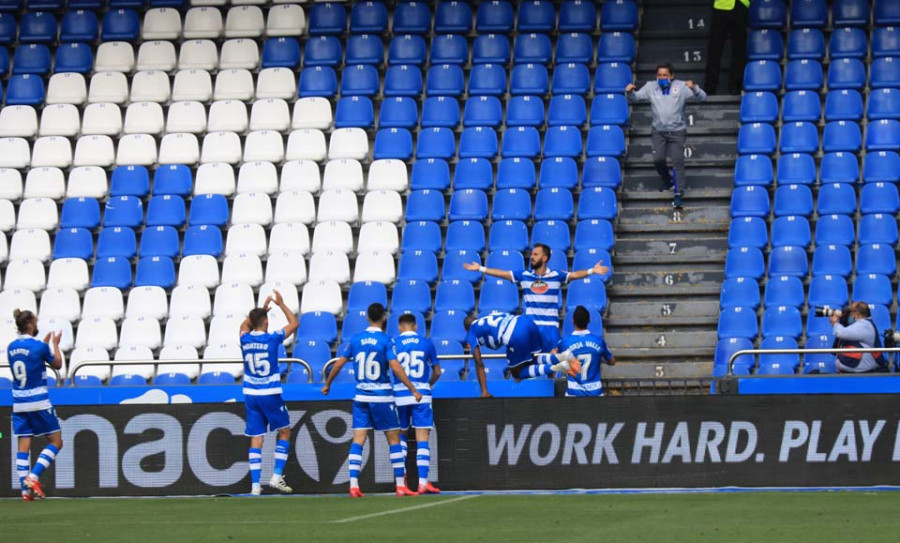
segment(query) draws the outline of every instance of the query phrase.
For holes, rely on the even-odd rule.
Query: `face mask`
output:
[[[668,88],[669,87],[671,82],[668,78],[659,78],[657,81],[659,86],[664,89]]]

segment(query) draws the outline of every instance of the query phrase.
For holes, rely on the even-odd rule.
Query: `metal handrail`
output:
[[[804,349],[799,348],[791,349],[745,349],[737,351],[731,355],[728,361],[728,375],[733,375],[733,365],[737,357],[745,355],[754,355],[755,360],[758,364],[758,359],[755,355],[764,354],[824,354],[851,353],[855,352],[862,353],[880,353],[884,352],[893,353],[900,353],[900,348],[863,348],[826,348]]]
[[[466,364],[464,368],[464,374],[468,374],[468,360],[475,358],[472,354],[449,354],[447,355],[439,355],[436,357],[440,360],[466,360]],[[322,378],[323,382],[327,379],[328,373],[328,369],[341,357],[335,357],[327,361],[322,370]],[[497,354],[483,354],[481,359],[506,359],[507,355]]]
[[[237,359],[176,359],[172,360],[129,360],[117,361],[113,360],[97,361],[83,361],[73,368],[71,376],[73,380],[70,384],[74,383],[74,378],[80,369],[84,367],[97,366],[132,365],[153,365],[154,369],[154,373],[153,378],[157,376],[159,365],[186,365],[217,364],[232,363],[243,364],[243,360]],[[289,375],[291,368],[291,364],[297,363],[302,365],[306,368],[308,377],[308,383],[313,383],[313,372],[310,364],[304,360],[299,358],[280,358],[278,363],[288,363],[288,370],[285,375]]]
[[[59,383],[60,381],[60,373],[58,369],[50,365],[45,363],[47,369],[49,369],[53,371],[55,375],[56,379],[56,382]],[[1,365],[0,363],[0,368],[10,368],[11,371],[11,364],[7,363],[2,363]]]

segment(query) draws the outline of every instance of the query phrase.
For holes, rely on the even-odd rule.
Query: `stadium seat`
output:
[[[427,55],[427,47],[424,39],[420,35],[406,34],[397,34],[391,39],[388,51],[388,65],[405,65],[422,66],[426,63]],[[395,15],[395,27],[396,25],[396,13]]]
[[[793,246],[808,248],[811,242],[811,232],[809,222],[805,217],[790,215],[777,217],[772,224],[772,247]]]
[[[862,145],[860,128],[857,123],[848,121],[833,121],[826,124],[822,140],[823,144],[823,151],[827,153],[841,151],[854,153],[859,151]]]
[[[430,334],[435,341],[448,340],[459,343],[465,341],[466,331],[464,324],[466,313],[460,310],[449,310],[436,312],[432,320]]]
[[[816,374],[835,373],[835,357],[833,353],[823,353],[821,354],[804,354],[803,363],[803,374]],[[807,331],[807,339],[804,345],[804,349],[831,349],[833,342],[833,338],[828,335],[810,335]]]
[[[856,183],[859,179],[859,167],[857,157],[851,153],[841,152],[835,152],[824,155],[821,164],[821,177],[820,181],[824,184],[829,183]]]
[[[333,344],[337,339],[338,330],[336,321],[334,315],[330,313],[315,311],[301,314],[299,319],[300,323],[296,338],[298,343],[306,343],[311,341],[320,342],[327,344]]]
[[[718,368],[723,368],[726,372],[730,359],[733,354],[739,351],[753,349],[753,344],[750,339],[744,338],[733,337],[720,339],[717,344],[714,359],[714,366]],[[743,375],[749,374],[754,364],[754,357],[751,355],[741,355],[734,360],[734,374]]]
[[[459,146],[459,159],[472,158],[479,158],[492,159],[497,156],[498,146],[496,131],[488,127],[477,126],[465,128],[460,135]]]
[[[753,247],[761,249],[765,248],[768,244],[768,233],[766,224],[764,220],[758,217],[741,217],[732,219],[728,231],[728,244],[729,248],[742,247]]]
[[[311,35],[332,34],[340,34],[347,30],[347,15],[343,3],[323,2],[325,3],[316,3],[309,12],[309,25],[308,30]]]
[[[783,102],[782,119],[785,123],[801,122],[800,121],[816,123],[820,120],[822,113],[820,99],[817,93],[809,90],[794,90],[785,94]]]
[[[356,65],[350,66],[343,70],[341,78],[341,96],[373,96],[379,93],[380,83],[378,73],[374,67],[369,65]]]
[[[774,336],[782,336],[796,339],[802,335],[803,328],[800,313],[797,307],[784,305],[767,307],[762,318],[762,334],[764,338],[770,339]]]
[[[812,27],[819,28],[823,27],[828,23],[829,13],[828,6],[824,0],[799,0],[791,3],[791,27],[798,28]]]
[[[453,133],[450,129],[442,127],[436,127],[423,130],[419,133],[416,145],[416,159],[452,159],[456,153],[456,143]]]
[[[509,41],[506,36],[495,34],[479,34],[474,40],[472,48],[472,64],[496,64],[505,65],[509,63],[511,52]]]
[[[438,274],[438,269],[437,260],[435,254],[427,251],[411,251],[402,254],[399,263],[397,276],[398,280],[415,280],[430,283],[436,282]]]
[[[519,310],[519,295],[517,285],[506,279],[493,278],[485,279],[482,286],[478,304],[480,314],[492,311],[513,312]]]
[[[812,155],[797,153],[792,154],[782,155],[778,162],[777,177],[779,184],[801,184],[810,185],[815,183],[816,179],[816,166]]]
[[[867,183],[870,182],[895,182],[900,180],[900,157],[894,151],[880,151],[867,153],[864,159],[863,166],[863,181]]]
[[[498,98],[494,96],[478,96],[466,101],[464,108],[463,125],[467,127],[498,127],[503,121],[503,108]],[[447,119],[447,123],[439,123],[430,122],[429,126],[443,126],[454,127],[459,123],[458,112],[458,104],[443,97],[427,99],[432,100],[431,115],[435,115],[440,119]],[[447,110],[441,113],[440,109]],[[455,123],[453,121],[455,111]]]
[[[450,186],[450,177],[449,166],[445,160],[431,158],[423,160],[417,160],[413,165],[410,183],[410,188],[413,190],[429,189],[439,191],[447,190]]]
[[[510,129],[504,133],[501,154],[504,158],[532,158],[537,157],[540,153],[540,138],[536,128],[529,126],[517,126]]]
[[[598,41],[597,62],[621,62],[627,64],[632,64],[636,53],[634,37],[630,33],[624,32],[604,32],[599,37]]]
[[[739,247],[729,250],[726,255],[725,270],[725,278],[738,277],[748,277],[759,280],[765,273],[765,264],[760,249],[753,247]]]
[[[449,209],[449,221],[481,221],[485,220],[488,214],[488,200],[486,195],[483,191],[470,189],[457,190],[452,194]]]
[[[40,105],[44,102],[45,94],[45,89],[42,79],[35,74],[25,74],[21,75],[13,75],[8,82],[6,94],[6,106],[21,105],[28,105],[35,106]]]
[[[757,372],[758,375],[794,375],[799,364],[799,354],[781,353],[783,354],[761,354],[759,358],[759,366]],[[797,343],[795,338],[778,335],[764,338],[761,344],[761,348],[768,349],[797,349]]]
[[[520,4],[518,8],[517,21],[516,27],[521,32],[547,32],[551,31],[555,28],[556,18],[555,10],[551,2],[539,0],[535,0],[526,3]]]
[[[315,67],[306,68],[301,71],[299,82],[299,92],[301,98],[310,97],[322,97],[329,98],[333,96],[337,93],[337,77],[333,69],[327,66],[313,66]],[[257,98],[261,97],[258,90],[257,93]],[[258,81],[258,89],[259,89],[259,79]]]
[[[774,176],[772,162],[769,157],[765,156],[752,154],[739,156],[735,165],[734,180],[735,186],[754,185],[768,186],[772,183]]]
[[[517,64],[512,70],[510,78],[510,94],[515,95],[545,95],[549,90],[550,82],[547,70],[543,65],[537,64]]]
[[[460,117],[459,104],[455,99],[444,96],[431,97],[425,98],[422,108],[421,123],[423,128],[438,127],[456,128],[460,122]],[[478,99],[466,103],[482,103],[493,102],[497,97],[479,97]]]
[[[394,286],[392,295],[391,308],[391,312],[414,312],[424,314],[431,312],[431,297],[429,283],[419,280],[401,280]]]
[[[543,243],[550,246],[554,251],[558,251],[561,256],[571,248],[571,237],[567,224],[561,221],[553,220],[544,220],[536,222],[532,230],[532,245],[539,243]]]
[[[833,24],[838,27],[851,26],[864,26],[868,24],[870,19],[870,10],[869,3],[865,0],[839,0],[834,3],[833,10]]]
[[[400,96],[417,97],[422,93],[423,83],[422,73],[420,69],[412,66],[400,65],[402,66],[391,66],[387,69],[384,82],[384,96]]]
[[[494,0],[487,3],[479,4],[476,14],[476,20],[475,27],[477,32],[493,32],[506,33],[512,30],[514,23],[514,14],[512,5],[508,2],[504,0]]]
[[[731,205],[731,213],[732,217],[745,217],[749,216],[758,217],[764,217],[768,216],[769,210],[769,199],[766,190],[760,187],[752,186],[747,186],[743,187],[738,187],[733,191]]]
[[[873,14],[873,19],[876,25],[876,26],[895,25],[900,24],[900,8],[891,2],[883,0],[879,0],[875,2]]]
[[[489,95],[498,96],[503,95],[507,89],[507,79],[506,70],[501,66],[494,64],[478,64],[473,67],[469,74],[468,95],[473,96]]]
[[[356,282],[351,285],[348,296],[347,309],[348,313],[354,311],[365,311],[368,306],[373,303],[380,303],[386,307],[387,305],[387,293],[385,285],[379,282],[365,281],[367,282]]]
[[[848,58],[865,58],[868,48],[868,41],[866,33],[861,28],[852,28],[847,27],[836,29],[831,34],[829,45],[829,54],[831,59]],[[873,53],[878,41],[878,29],[876,29],[873,41]]]
[[[528,96],[515,96],[511,97],[507,105],[507,126],[512,127],[522,126],[541,127],[544,125],[545,115],[543,101],[536,97]]]
[[[445,211],[443,196],[440,192],[434,190],[427,189],[423,190],[413,190],[408,196],[406,208],[406,221],[424,221],[443,222]]]
[[[861,60],[854,58],[841,58],[831,62],[829,66],[827,82],[829,90],[851,89],[860,90],[865,86],[866,78],[866,70]]]
[[[222,194],[204,194],[192,200],[190,209],[189,222],[192,225],[202,225],[223,226],[228,223],[229,215],[227,199]]]
[[[426,3],[419,2],[397,4],[393,9],[393,30],[395,34],[426,34],[429,30],[431,26],[431,13]]]
[[[770,92],[753,92],[744,94],[741,100],[740,115],[740,121],[743,123],[772,123],[777,121],[779,107],[778,102],[774,94]],[[785,108],[787,108],[787,100],[790,93],[785,96]]]
[[[813,256],[812,272],[814,276],[831,274],[845,277],[849,277],[853,270],[853,264],[849,250],[845,245],[823,245],[817,246]]]
[[[891,119],[900,119],[900,89],[890,88],[884,88],[870,93],[867,112],[867,116],[869,120]],[[861,100],[860,99],[859,109],[861,115],[862,111]]]
[[[591,38],[588,34],[572,32],[571,33],[561,34],[557,39],[556,55],[555,60],[557,64],[577,63],[580,64],[592,64],[595,56],[594,47]]]
[[[752,61],[763,60],[780,61],[783,57],[785,48],[783,39],[781,33],[772,29],[762,29],[760,30],[754,30],[748,33],[747,44],[747,58]]]
[[[547,65],[553,57],[552,52],[552,45],[550,39],[546,34],[540,33],[525,33],[521,32],[515,37],[513,59],[516,64],[526,64],[530,63]],[[557,42],[559,44],[563,37],[560,37]],[[569,60],[566,62],[577,62],[574,60]]]
[[[526,159],[517,157],[503,159],[498,166],[497,177],[497,189],[504,189],[511,188],[532,189],[536,186],[537,181],[533,163]],[[561,184],[557,185],[549,184],[546,186],[565,186]]]
[[[473,16],[471,7],[466,2],[442,2],[437,5],[435,12],[434,25],[435,34],[466,34],[471,30]]]
[[[815,236],[816,244],[838,244],[847,246],[853,244],[856,238],[853,221],[848,215],[844,215],[832,214],[834,215],[821,216],[817,222]]]
[[[499,190],[495,193],[493,201],[492,219],[496,221],[503,220],[530,220],[532,213],[532,207],[530,194],[526,191],[518,189],[506,189],[504,190]]]
[[[442,242],[440,228],[436,222],[422,221],[410,221],[407,217],[407,222],[403,232],[402,241],[402,251],[426,251],[435,253],[441,250]]]
[[[764,299],[764,304],[767,308],[775,306],[790,306],[798,309],[804,304],[805,296],[804,290],[802,282],[798,277],[788,276],[776,276],[770,278],[766,285]]]
[[[877,213],[862,215],[859,224],[859,244],[873,244],[877,243],[895,246],[898,240],[898,227],[891,215]]]
[[[825,39],[823,34],[820,30],[813,28],[792,29],[788,39],[788,48],[787,52],[789,60],[807,59],[821,61],[825,55]]]
[[[872,37],[872,56],[875,58],[888,57],[896,57],[900,51],[900,34],[895,26],[889,26],[887,27],[877,27],[873,30]],[[860,57],[865,57],[865,35],[863,34],[863,39],[862,43],[863,51]]]
[[[777,62],[766,60],[752,61],[747,63],[744,74],[744,89],[747,91],[767,91],[776,92],[781,89],[782,79],[781,69]]]
[[[170,258],[175,258],[179,255],[180,249],[179,233],[171,226],[158,226],[145,229],[142,235],[140,248],[141,258],[155,256]],[[101,231],[101,235],[105,232],[111,229],[105,229]],[[133,242],[133,239],[127,239],[128,242]],[[128,256],[127,254],[112,256]],[[131,229],[121,229],[126,231]]]
[[[97,243],[97,259],[112,257],[121,257],[129,259],[133,258],[137,252],[137,246],[135,232],[130,228],[114,227],[101,229]]]
[[[366,33],[379,34],[385,32],[388,27],[388,11],[384,4],[380,2],[367,1],[363,3],[353,5],[350,15],[350,33]]]
[[[856,261],[856,270],[857,274],[876,274],[888,276],[893,276],[896,272],[897,266],[893,247],[881,244],[861,244],[857,250]]]
[[[547,220],[558,220],[567,221],[572,219],[574,215],[574,199],[570,190],[562,188],[543,188],[538,191],[535,199],[534,218],[536,221]],[[585,199],[582,203],[587,207],[595,202],[587,200],[587,194],[585,194]]]
[[[727,308],[736,307],[757,308],[760,302],[759,286],[756,281],[743,277],[734,277],[725,280],[722,285],[720,299],[720,308]]]
[[[629,65],[622,63],[604,63],[598,64],[595,74],[594,85],[594,93],[614,93],[621,92],[632,80],[633,76]]]
[[[107,12],[104,16],[102,24],[102,41],[133,41],[137,39],[140,33],[140,22],[138,12],[128,9],[118,9]],[[192,38],[186,32],[185,37]]]
[[[638,20],[638,9],[636,4],[630,0],[619,0],[612,2],[604,3],[601,9],[601,21],[600,26],[603,31],[617,30],[626,31],[632,31],[637,28]]]
[[[847,304],[849,300],[849,295],[846,281],[843,277],[831,275],[813,276],[809,286],[808,303],[809,307],[823,307],[840,308]]]
[[[435,299],[435,312],[458,311],[469,313],[474,309],[475,303],[475,297],[473,285],[467,281],[453,280],[444,280],[438,284]]]
[[[774,153],[776,148],[776,138],[774,129],[771,125],[763,123],[752,123],[742,125],[739,131],[738,138],[738,152],[741,154],[759,154],[770,155]]]
[[[592,2],[588,2],[584,0],[576,0],[572,2],[565,2],[560,5],[558,28],[562,32],[582,31],[591,32],[595,30],[597,25],[597,15],[596,8]]]
[[[437,36],[432,40],[430,52],[432,66],[437,65],[461,65],[467,63],[469,58],[468,44],[466,40],[463,36],[451,34]]]
[[[485,263],[487,267],[494,268],[515,273],[517,273],[525,270],[525,262],[521,252],[516,250],[504,250],[490,251]]]
[[[175,284],[176,279],[175,266],[171,258],[160,256],[142,257],[138,263],[135,278],[135,287],[148,286],[157,286],[166,289],[172,288]]]
[[[82,43],[72,43],[61,45],[56,52],[54,73],[89,73],[93,67],[94,61],[90,47]]]
[[[859,273],[853,285],[853,300],[860,301],[864,301],[870,304],[875,304],[889,306],[893,303],[893,291],[890,283],[890,279],[886,276],[872,273],[867,274]]]
[[[817,129],[812,123],[804,122],[795,122],[784,125],[781,130],[780,152],[785,153],[808,153],[813,154],[818,150],[819,144],[819,138]]]
[[[587,66],[583,64],[571,63],[557,65],[554,70],[552,81],[552,94],[571,94],[584,95],[588,93],[590,89],[590,75]],[[595,84],[595,92],[613,92],[620,91],[623,89],[610,89],[608,90],[604,87],[597,89]],[[625,64],[623,63],[610,63],[613,64]],[[598,67],[598,74],[601,72]]]
[[[385,159],[390,159],[409,160],[412,156],[413,150],[412,136],[408,129],[400,128],[387,128],[378,131],[376,135],[373,156],[374,160]]]
[[[379,115],[379,127],[384,128],[403,128],[410,129],[415,127],[418,123],[418,112],[416,103],[413,99],[406,97],[396,97],[384,100]],[[362,97],[352,97],[359,99]]]
[[[857,208],[856,194],[852,186],[844,183],[823,184],[820,188],[817,200],[817,210],[820,215],[842,214],[851,215],[856,212]]]
[[[493,186],[493,169],[490,161],[485,158],[468,158],[459,161],[454,171],[453,183],[453,187],[455,191],[466,189],[473,189],[481,191],[489,191]]]
[[[859,121],[863,114],[863,103],[862,98],[859,92],[851,89],[843,89],[829,92],[826,97],[825,104],[825,120],[830,122],[842,120],[851,121]],[[872,117],[872,97],[879,93],[872,93],[870,96],[870,105],[869,118],[881,118],[877,116]]]
[[[892,119],[882,119],[868,123],[866,135],[865,146],[867,151],[897,151],[900,147],[900,121]]]

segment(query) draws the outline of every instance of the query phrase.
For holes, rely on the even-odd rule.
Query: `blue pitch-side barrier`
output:
[[[837,375],[819,376],[815,375],[797,376],[736,377],[738,395],[792,394],[895,394],[900,393],[900,374],[859,375],[843,374]]]

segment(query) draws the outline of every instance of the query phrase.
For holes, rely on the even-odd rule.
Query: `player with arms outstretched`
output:
[[[573,312],[574,332],[561,340],[558,349],[562,351],[569,350],[581,362],[581,370],[574,374],[567,374],[567,389],[566,396],[573,397],[594,397],[603,395],[601,379],[601,365],[604,361],[609,365],[615,365],[616,361],[603,338],[589,331],[590,313],[584,306],[577,306]]]
[[[19,336],[9,344],[7,353],[13,377],[12,395],[13,399],[12,425],[14,434],[18,439],[18,449],[16,457],[16,467],[20,482],[23,500],[32,501],[35,496],[42,498],[46,496],[39,479],[45,469],[52,464],[63,445],[60,424],[49,398],[45,363],[56,369],[62,368],[62,355],[59,348],[61,332],[47,334],[42,342],[36,339],[38,329],[36,315],[30,311],[23,311],[16,309],[13,313]],[[33,436],[47,436],[49,443],[41,452],[32,469],[30,465],[29,452]],[[52,353],[48,344],[52,343]]]
[[[498,349],[505,346],[508,368],[512,376],[517,380],[552,375],[553,372],[574,373],[582,370],[579,362],[568,350],[557,354],[541,354],[542,341],[540,332],[530,317],[497,312],[478,318],[469,315],[464,322],[467,332],[466,342],[475,360],[477,377],[481,390],[481,397],[490,397],[486,383],[486,377],[480,347],[485,346],[491,349]]]
[[[399,317],[400,335],[393,340],[398,360],[412,383],[422,395],[422,402],[416,403],[409,389],[394,374],[393,389],[401,430],[400,437],[405,461],[407,434],[410,427],[414,428],[417,445],[416,460],[418,471],[418,494],[439,493],[439,489],[428,481],[431,457],[429,439],[431,430],[434,426],[431,388],[440,377],[442,373],[435,348],[430,339],[418,335],[415,316],[411,314],[404,314]]]
[[[291,433],[289,415],[282,397],[281,377],[278,361],[278,352],[285,339],[295,333],[299,327],[298,319],[286,305],[280,293],[273,290],[273,295],[267,298],[262,308],[254,308],[240,326],[240,341],[244,363],[243,391],[245,398],[246,424],[245,435],[250,436],[249,462],[253,495],[260,495],[262,491],[260,480],[264,436],[267,431],[277,431],[277,441],[274,454],[275,460],[274,471],[269,483],[270,487],[284,493],[291,493],[293,489],[284,482],[283,474],[288,455]],[[271,303],[279,307],[289,322],[283,329],[268,333],[268,312]]]
[[[384,331],[386,320],[386,309],[379,303],[374,303],[367,307],[368,328],[354,336],[339,349],[338,358],[333,365],[321,391],[324,396],[329,393],[331,384],[348,361],[354,361],[357,384],[353,406],[353,438],[348,459],[350,482],[350,496],[354,498],[365,497],[360,489],[358,479],[361,468],[363,447],[371,429],[384,432],[389,445],[391,463],[395,477],[397,496],[417,496],[416,492],[411,491],[404,485],[405,469],[399,435],[400,426],[395,404],[390,372],[410,391],[416,403],[423,398],[408,377],[400,364],[391,339]]]

